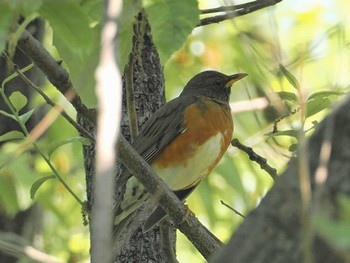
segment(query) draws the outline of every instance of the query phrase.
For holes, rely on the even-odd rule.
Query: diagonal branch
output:
[[[202,10],[200,14],[208,14],[220,12],[227,12],[226,14],[209,17],[201,19],[199,24],[196,26],[203,26],[215,23],[218,23],[223,21],[232,19],[236,17],[245,15],[270,6],[272,6],[282,1],[282,0],[259,0],[247,3],[233,6],[226,6],[215,8]]]

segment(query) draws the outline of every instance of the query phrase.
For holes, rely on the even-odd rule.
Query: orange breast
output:
[[[229,107],[222,107],[217,103],[207,99],[202,98],[200,102],[189,106],[184,113],[184,122],[186,130],[174,139],[151,164],[160,177],[167,183],[172,190],[184,189],[192,186],[196,184],[209,174],[219,161],[229,145],[232,137],[233,127],[232,117]]]

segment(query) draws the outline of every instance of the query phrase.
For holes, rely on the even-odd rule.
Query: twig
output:
[[[282,116],[276,119],[273,124],[273,129],[272,133],[277,133],[278,131],[278,127],[277,127],[279,122],[280,122],[284,119],[288,117],[297,113],[300,109],[300,107],[298,107],[296,108],[288,113],[288,114]]]
[[[254,0],[253,2],[249,2],[247,3],[230,6],[224,6],[213,8],[200,10],[201,14],[207,14],[220,12],[231,11],[236,11],[243,8],[247,8],[251,7],[251,6],[256,4]]]
[[[85,129],[70,117],[64,110],[62,106],[57,104],[50,99],[42,90],[23,74],[16,64],[13,64],[13,65],[15,71],[23,81],[41,95],[46,102],[46,103],[54,108],[78,131],[92,142],[94,142],[95,138]]]
[[[135,105],[134,84],[134,79],[133,81],[134,76],[133,74],[135,61],[134,54],[132,51],[129,56],[129,63],[130,64],[126,65],[125,72],[125,89],[127,111],[129,122],[131,141],[133,141],[137,135],[138,133],[138,125],[136,112]]]
[[[220,200],[221,204],[225,206],[229,209],[231,210],[236,214],[242,217],[243,218],[245,218],[245,216],[235,209],[224,202],[225,201]]]
[[[247,154],[248,154],[250,160],[257,162],[260,165],[261,169],[265,170],[273,179],[274,180],[275,180],[277,176],[277,172],[276,169],[268,165],[267,160],[256,153],[254,151],[251,147],[248,147],[240,143],[238,139],[234,139],[231,141],[231,145],[241,150]]]
[[[240,5],[227,7],[219,7],[219,8],[203,10],[201,14],[206,14],[210,13],[226,11],[232,11],[222,15],[218,15],[213,17],[209,17],[201,19],[199,24],[196,26],[203,26],[215,23],[217,23],[234,18],[236,17],[245,15],[251,13],[269,6],[272,6],[282,1],[283,0],[262,0],[258,1],[255,1]]]

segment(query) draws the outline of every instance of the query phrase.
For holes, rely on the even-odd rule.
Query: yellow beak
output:
[[[227,88],[231,87],[234,83],[243,78],[247,76],[249,74],[245,73],[236,73],[238,74],[234,74],[230,76],[229,77],[229,81],[226,85],[225,87]]]

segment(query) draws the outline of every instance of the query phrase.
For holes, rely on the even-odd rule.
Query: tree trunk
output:
[[[157,50],[152,40],[149,24],[143,13],[139,13],[134,29],[133,48],[132,54],[133,58],[129,63],[132,71],[136,113],[138,118],[138,128],[140,129],[154,112],[162,106],[165,102],[164,82],[163,69],[160,62]],[[141,229],[138,229],[133,235],[128,243],[123,245],[115,257],[115,262],[168,262],[161,248],[160,237],[160,230],[157,226],[154,230],[150,231],[146,234],[142,234]],[[87,207],[89,211],[92,206],[93,202],[94,177],[95,170],[95,145],[83,146],[86,173],[87,195]],[[130,137],[129,120],[126,108],[127,104],[125,95],[126,91],[125,79],[129,73],[124,72],[123,79],[123,113],[121,126],[123,135],[130,141]],[[78,114],[78,122],[82,124],[87,130],[95,133],[95,128],[93,124]],[[171,246],[170,250],[175,250],[175,228],[169,227],[171,234],[170,233]],[[116,188],[116,201],[123,191]]]

